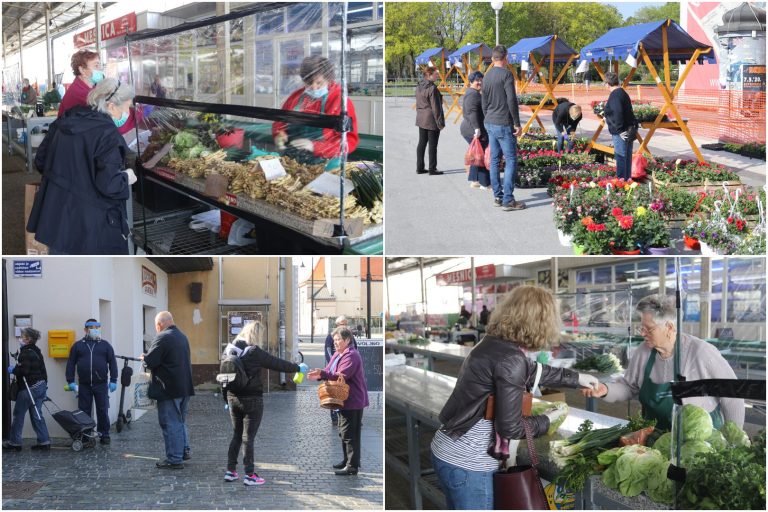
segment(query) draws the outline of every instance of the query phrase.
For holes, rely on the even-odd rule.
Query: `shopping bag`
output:
[[[146,372],[139,372],[135,381],[134,388],[134,401],[133,408],[138,409],[153,409],[156,405],[155,401],[148,396],[149,387],[151,379],[151,375]]]
[[[491,170],[491,154],[490,143],[486,148],[484,156],[484,165],[486,169]],[[505,164],[505,160],[503,154],[502,155],[499,162],[499,172],[503,172]]]
[[[648,160],[641,154],[640,153],[633,155],[632,159],[631,170],[631,177],[636,180],[646,177],[646,168],[648,164]]]
[[[493,474],[494,509],[501,510],[549,510],[549,504],[540,478],[536,467],[538,459],[533,440],[532,429],[528,418],[522,418],[525,430],[531,464],[513,466]]]
[[[481,145],[479,138],[475,137],[470,144],[468,150],[465,155],[465,166],[483,166],[485,162],[485,154]]]

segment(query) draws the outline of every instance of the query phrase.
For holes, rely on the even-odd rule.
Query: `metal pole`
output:
[[[51,21],[50,16],[50,4],[46,2],[45,11],[45,24],[46,46],[47,68],[47,78],[48,82],[47,83],[48,87],[51,87],[53,82],[53,62],[52,60],[53,54],[51,46],[52,42],[50,36],[50,25]]]
[[[314,302],[314,298],[315,294],[314,289],[314,259],[312,255],[311,260],[311,287],[310,294],[311,316],[310,320],[311,330],[311,343],[315,342],[314,341],[314,317],[315,313]]]
[[[367,283],[367,299],[366,322],[366,338],[369,339],[371,338],[371,270],[370,268],[371,258],[367,256],[367,273],[366,277]]]
[[[340,225],[339,237],[340,247],[343,247],[346,237],[346,232],[344,227],[345,197],[344,182],[346,177],[347,149],[347,132],[350,127],[347,124],[347,109],[348,95],[346,71],[347,31],[348,1],[342,2],[342,22],[341,45],[341,71],[340,75],[341,97],[341,105],[340,114],[343,124],[341,133],[340,156],[340,211],[339,213]]]
[[[476,274],[474,261],[474,257],[471,257],[471,310],[471,314],[475,316],[475,324],[471,324],[471,327],[476,327],[477,315],[475,315],[476,309]]]
[[[101,56],[101,43],[102,45],[101,28],[100,16],[101,14],[101,6],[99,2],[95,2],[95,20],[96,52]]]
[[[423,259],[421,256],[419,259],[420,279],[422,290],[421,289],[422,295],[422,309],[424,313],[424,322],[426,326],[427,320],[427,316],[426,293],[426,284],[424,280],[423,271]]]
[[[682,322],[682,309],[680,275],[680,258],[675,258],[676,292],[675,290],[676,312],[676,327],[677,329],[673,360],[674,369],[673,382],[680,382],[681,378],[680,373],[680,350]],[[674,460],[675,465],[679,467],[681,458],[682,427],[681,423],[682,415],[678,414],[679,406],[674,403],[672,411],[672,423],[675,449]],[[677,508],[678,498],[682,483],[678,480],[675,480],[675,496],[674,500],[675,508]]]
[[[17,18],[19,33],[18,32],[19,41],[19,66],[20,78],[23,84],[24,75],[23,60],[23,42],[22,38],[23,34],[23,28],[21,18]]]
[[[500,45],[499,44],[499,10],[497,9],[495,10],[496,38],[496,46]]]
[[[278,349],[278,354],[281,359],[285,359],[286,321],[285,323],[286,309],[286,294],[285,261],[285,257],[279,257],[279,286],[278,290],[279,296],[279,326]],[[286,380],[285,372],[280,372],[280,384],[285,386]]]

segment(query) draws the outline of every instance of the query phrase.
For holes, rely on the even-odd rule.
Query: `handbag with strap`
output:
[[[549,510],[549,504],[537,470],[538,458],[535,448],[529,419],[523,417],[522,421],[524,426],[530,459],[532,464],[514,466],[493,475],[494,502],[494,509],[503,510]]]

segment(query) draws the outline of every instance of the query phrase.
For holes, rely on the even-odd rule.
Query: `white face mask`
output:
[[[88,335],[90,339],[98,340],[100,337],[100,329],[99,329],[91,328],[93,329],[88,329]]]

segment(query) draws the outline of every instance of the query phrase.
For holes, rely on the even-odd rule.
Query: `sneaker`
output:
[[[244,480],[243,478],[243,483],[248,486],[258,485],[262,485],[265,483],[265,479],[261,478],[258,474],[254,473],[249,475],[245,475]]]
[[[498,207],[502,206],[502,199],[497,197],[495,198],[494,199],[494,205]]]
[[[526,206],[524,202],[518,201],[514,201],[514,199],[511,203],[503,205],[503,210],[506,211],[511,211],[522,210],[526,208]]]
[[[156,463],[156,467],[160,469],[183,469],[184,465],[181,463],[173,463],[166,460],[167,461],[158,462]]]
[[[48,444],[37,444],[32,446],[31,445],[31,450],[40,451],[50,451],[52,445]]]
[[[472,188],[485,188],[480,185],[479,182],[470,182],[470,185],[468,185]]]
[[[20,445],[16,445],[9,442],[11,441],[3,441],[2,446],[3,450],[18,451],[22,451],[22,446]]]
[[[224,479],[225,481],[230,482],[235,481],[239,479],[239,474],[235,471],[227,471],[225,474]]]

